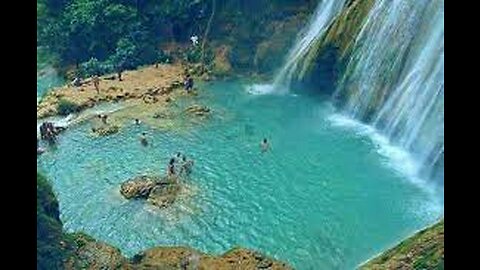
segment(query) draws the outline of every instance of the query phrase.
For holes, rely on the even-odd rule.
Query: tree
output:
[[[100,74],[104,73],[104,69],[102,67],[101,63],[95,58],[91,58],[90,60],[80,65],[81,74],[86,77],[98,74]]]
[[[138,58],[139,52],[138,47],[129,39],[122,39],[118,41],[115,53],[110,57],[110,62],[116,71],[119,72],[136,67],[140,62]]]

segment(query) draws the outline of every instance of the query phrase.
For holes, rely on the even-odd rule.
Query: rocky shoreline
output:
[[[62,114],[61,104],[69,104],[73,112],[78,112],[96,105],[103,102],[115,102],[135,99],[140,100],[147,104],[155,103],[159,106],[165,106],[177,96],[181,94],[173,89],[181,89],[183,78],[187,70],[181,64],[162,64],[157,67],[153,65],[134,70],[124,72],[122,76],[122,81],[112,79],[111,75],[100,76],[99,93],[96,92],[93,82],[89,79],[85,80],[81,86],[73,86],[70,84],[60,87],[52,89],[46,96],[42,98],[37,106],[37,119],[41,119],[47,117]]]
[[[65,269],[132,269],[170,269],[204,269],[227,270],[241,269],[250,270],[268,269],[271,270],[282,270],[293,269],[285,263],[269,258],[258,252],[238,247],[232,249],[221,255],[210,255],[199,251],[189,247],[178,246],[166,247],[156,247],[148,249],[137,254],[130,258],[123,257],[120,250],[105,243],[98,241],[84,234],[75,234],[73,236],[78,247],[73,254],[65,261]]]
[[[211,113],[211,108],[197,103],[191,98],[199,95],[199,89],[195,88],[188,92],[184,89],[182,81],[186,73],[195,75],[198,80],[208,79],[208,72],[200,74],[198,65],[163,64],[158,66],[153,65],[134,70],[124,72],[121,82],[108,75],[100,77],[100,91],[98,95],[91,80],[85,80],[81,86],[67,85],[53,89],[37,104],[37,121],[47,121],[51,117],[66,115],[72,112],[76,123],[87,120],[94,119],[92,133],[96,136],[107,136],[119,132],[123,125],[137,121],[143,123],[151,127],[165,129],[174,128],[185,123],[183,119],[203,119]],[[121,109],[108,113],[108,123],[95,120],[95,115],[85,115],[88,111],[109,103],[113,105],[120,102]],[[177,99],[189,99],[185,108],[177,104]]]
[[[236,247],[221,255],[211,255],[189,247],[154,247],[139,253],[130,258],[124,257],[119,249],[108,244],[97,240],[83,233],[66,234],[63,230],[63,225],[59,217],[58,203],[49,183],[43,176],[37,174],[37,269],[89,269],[93,270],[134,269],[215,269],[225,270],[246,269],[262,269],[281,270],[294,269],[287,264],[252,250]]]
[[[398,244],[394,247],[369,260],[360,266],[359,269],[364,270],[398,269],[444,269],[444,220],[443,218],[433,225],[421,230]]]

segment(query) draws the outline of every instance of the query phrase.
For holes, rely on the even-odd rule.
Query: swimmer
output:
[[[134,122],[137,126],[138,125],[140,124],[140,120],[138,118],[134,120]]]
[[[148,142],[146,136],[146,132],[142,132],[141,136],[140,137],[140,141],[143,146],[147,146],[148,144]]]
[[[42,154],[45,150],[45,149],[39,146],[39,141],[37,138],[37,155]]]
[[[265,137],[261,143],[261,148],[262,152],[265,152],[270,148],[269,143],[268,143],[266,138]]]

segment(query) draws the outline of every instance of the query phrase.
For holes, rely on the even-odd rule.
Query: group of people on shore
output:
[[[95,89],[98,95],[100,93],[100,89],[99,87],[100,83],[100,79],[98,75],[95,75],[91,77],[91,82],[92,80]],[[88,81],[82,81],[82,79],[78,76],[76,76],[71,83],[71,85],[75,87],[79,87]],[[121,77],[119,80],[121,81]]]
[[[93,82],[93,85],[98,95],[100,92],[100,77],[96,74],[92,76],[90,80]],[[81,77],[77,76],[72,80],[71,85],[75,87],[79,87],[86,83],[88,83],[88,80],[82,81]],[[117,73],[117,77],[118,81],[123,81],[122,76],[122,71],[118,71]],[[110,79],[110,80],[115,78],[115,76],[110,77],[105,79]]]

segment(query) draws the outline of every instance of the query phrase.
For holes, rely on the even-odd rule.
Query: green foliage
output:
[[[62,66],[73,64],[83,68],[93,65],[92,59],[96,59],[99,72],[105,73],[134,68],[140,65],[171,60],[169,56],[159,49],[159,45],[165,42],[190,43],[189,36],[198,35],[201,44],[208,20],[212,12],[212,0],[171,0],[159,1],[137,0],[37,0],[37,45],[45,47],[52,53],[59,56]],[[263,40],[270,38],[272,33],[265,27],[273,20],[280,20],[299,12],[311,12],[317,3],[317,0],[228,0],[222,1],[216,0],[216,10],[211,29],[207,38],[206,49],[206,63],[211,62],[212,54],[208,51],[214,43],[228,45],[233,48],[232,53],[236,54],[232,62],[232,66],[244,68],[252,65],[255,54],[256,45]],[[192,47],[184,53],[183,60],[198,63],[201,59],[201,45],[196,48]],[[85,74],[90,74],[90,70],[84,70]]]
[[[163,51],[159,50],[157,53],[156,57],[157,61],[155,62],[164,63],[171,63],[173,59],[172,60],[172,56],[168,54]]]
[[[115,69],[122,71],[126,69],[133,68],[142,63],[140,59],[141,53],[138,46],[133,42],[129,39],[122,39],[117,43],[117,47],[115,52],[110,58],[110,62]]]
[[[77,105],[74,103],[64,99],[61,99],[58,104],[57,110],[59,115],[65,116],[70,114],[71,113],[78,111],[78,105]]]
[[[63,269],[63,260],[66,256],[66,252],[59,243],[63,240],[62,225],[59,218],[58,202],[56,200],[52,190],[45,178],[41,175],[37,173],[37,269]]]
[[[86,62],[85,62],[80,65],[80,72],[81,76],[87,77],[89,76],[101,74],[102,68],[101,64],[96,58],[92,58]]]
[[[184,60],[193,63],[197,63],[201,61],[201,48],[200,46],[196,46],[196,47],[188,49],[185,53],[184,56]]]

